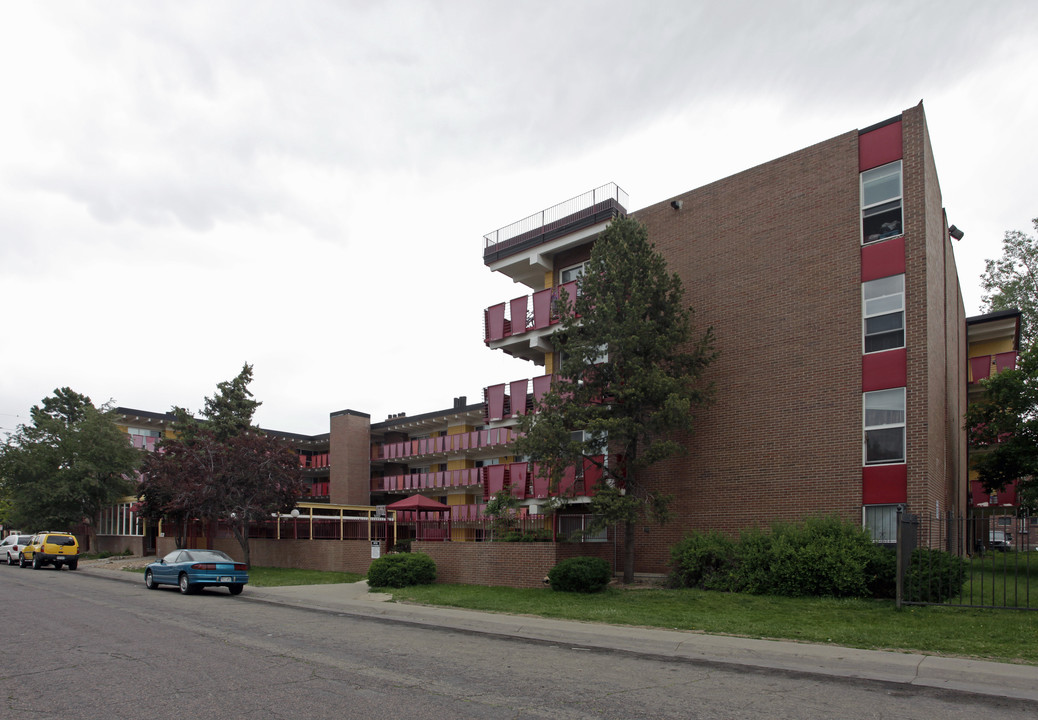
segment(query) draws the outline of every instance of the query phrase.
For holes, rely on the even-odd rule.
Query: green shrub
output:
[[[733,571],[735,567],[736,547],[734,542],[726,536],[716,531],[705,533],[693,532],[671,548],[671,567],[670,584],[674,587],[681,587],[720,590],[731,590]]]
[[[435,563],[430,556],[424,553],[404,553],[402,554],[390,554],[373,560],[369,567],[367,579],[369,587],[373,588],[382,587],[391,587],[398,588],[415,585],[430,584],[436,580],[436,568]]]
[[[552,541],[551,533],[543,529],[531,530],[525,531],[513,530],[499,539],[504,542],[548,542]]]
[[[610,564],[604,559],[592,557],[577,557],[561,561],[549,571],[548,576],[550,587],[555,591],[590,593],[602,591],[610,582],[612,575]]]
[[[867,597],[872,594],[872,574],[875,569],[876,548],[867,532],[857,524],[834,517],[810,517],[799,523],[776,523],[768,534],[756,529],[743,532],[737,547],[734,576],[730,585],[731,589],[757,594],[767,594],[784,596]]]
[[[967,563],[964,558],[944,551],[924,548],[917,548],[912,554],[904,577],[902,598],[909,602],[922,602],[941,603],[959,594],[967,578]]]
[[[877,599],[894,599],[896,595],[896,569],[897,561],[895,548],[890,546],[874,545],[874,551],[865,569],[867,583],[870,596]]]
[[[389,552],[394,553],[411,553],[412,545],[413,540],[409,538],[410,539],[404,539],[398,540],[395,544],[390,547]]]

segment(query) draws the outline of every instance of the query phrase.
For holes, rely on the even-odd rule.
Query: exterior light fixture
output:
[[[683,202],[682,200],[673,200],[670,204],[672,208],[676,210],[680,210],[682,208]]]
[[[964,237],[964,232],[957,228],[954,224],[949,227],[948,232],[950,236],[956,240],[960,240]]]

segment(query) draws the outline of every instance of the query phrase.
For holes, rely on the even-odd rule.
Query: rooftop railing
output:
[[[545,234],[603,210],[613,208],[624,214],[629,201],[629,195],[614,183],[608,183],[499,229],[484,236],[484,255],[506,249],[519,244],[530,238]]]

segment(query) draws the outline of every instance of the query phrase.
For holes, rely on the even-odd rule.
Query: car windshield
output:
[[[61,546],[70,546],[76,544],[75,538],[70,536],[51,536],[48,540],[50,543]]]
[[[21,544],[23,545],[29,543],[32,537],[27,535],[22,535],[17,537],[15,541],[16,544]]]
[[[217,562],[234,562],[233,559],[221,551],[213,550],[204,550],[202,551],[194,551],[184,554],[188,555],[187,559],[192,561]]]

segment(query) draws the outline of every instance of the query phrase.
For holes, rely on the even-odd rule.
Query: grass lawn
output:
[[[761,638],[794,640],[859,648],[936,654],[1038,665],[1038,612],[940,607],[906,607],[898,613],[892,601],[769,597],[694,590],[644,589],[610,589],[598,594],[555,593],[549,589],[516,589],[453,585],[430,585],[391,590],[394,600],[499,612],[624,625],[644,626]]]
[[[249,571],[249,585],[257,587],[272,587],[306,585],[351,583],[361,581],[366,576],[353,573],[320,571],[303,569],[263,567],[253,566]],[[144,574],[144,568],[134,568],[127,571]]]

